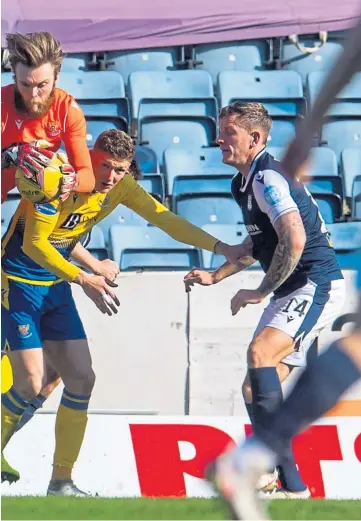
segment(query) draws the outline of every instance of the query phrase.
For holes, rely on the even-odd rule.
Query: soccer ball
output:
[[[55,155],[49,166],[45,167],[43,171],[39,174],[35,174],[35,172],[31,178],[26,177],[22,170],[19,167],[16,171],[15,177],[16,185],[21,196],[33,203],[40,203],[49,202],[57,198],[60,194],[61,181],[63,174],[60,167],[65,162]]]

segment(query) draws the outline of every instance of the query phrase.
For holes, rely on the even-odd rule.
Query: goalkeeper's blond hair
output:
[[[25,66],[35,68],[47,63],[51,63],[54,68],[55,78],[56,79],[60,71],[64,56],[60,43],[55,39],[51,33],[47,32],[38,32],[29,34],[11,33],[6,35],[7,46],[9,54],[9,60],[14,74],[17,63],[21,63]]]

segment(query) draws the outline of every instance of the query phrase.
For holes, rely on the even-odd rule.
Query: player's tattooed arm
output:
[[[232,264],[228,261],[226,262],[213,272],[214,283],[216,283],[247,268],[256,262],[256,259],[253,258],[253,243],[251,237],[248,235],[244,241],[239,245],[239,255],[237,264]]]
[[[306,240],[306,236],[302,220],[299,212],[294,211],[280,217],[275,221],[274,226],[278,236],[278,244],[275,250],[270,267],[258,289],[264,297],[273,292],[292,274],[298,263],[302,254]]]

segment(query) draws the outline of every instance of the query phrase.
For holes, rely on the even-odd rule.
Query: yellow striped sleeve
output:
[[[173,238],[183,243],[192,245],[198,248],[214,251],[217,239],[199,228],[188,221],[173,213],[144,190],[132,177],[127,175],[119,184],[123,195],[119,201],[148,221],[150,223],[160,228]]]
[[[60,213],[58,210],[58,206],[57,202],[36,205],[28,204],[26,214],[26,224],[24,233],[23,248],[24,253],[41,266],[53,273],[58,277],[71,283],[81,270],[80,268],[75,266],[68,261],[53,247],[48,239],[53,232],[57,224]]]

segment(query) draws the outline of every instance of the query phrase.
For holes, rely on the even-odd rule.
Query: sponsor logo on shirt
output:
[[[264,196],[267,203],[272,206],[278,204],[282,199],[282,194],[278,187],[274,186],[266,186],[265,190],[264,191]]]
[[[50,137],[56,137],[61,134],[61,129],[59,128],[58,123],[54,122],[49,122],[46,128],[46,134]]]
[[[249,224],[251,225],[246,225],[247,232],[251,235],[256,235],[262,233],[262,230],[259,229],[257,225],[253,224]]]
[[[52,205],[49,203],[43,203],[41,204],[35,204],[34,206],[37,212],[38,212],[45,215],[54,215],[57,213],[57,209]]]

